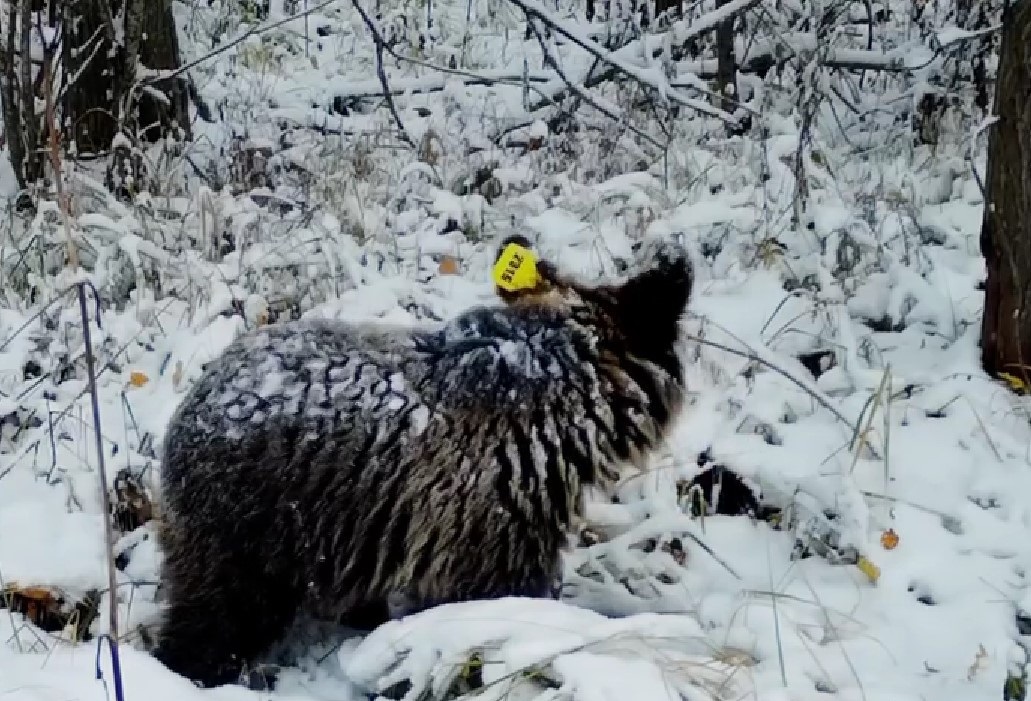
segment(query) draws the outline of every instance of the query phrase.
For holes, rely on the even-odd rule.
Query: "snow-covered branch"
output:
[[[387,106],[397,126],[401,139],[411,146],[415,146],[406,129],[394,102],[393,96],[383,63],[383,59],[386,43],[377,24],[361,5],[360,0],[352,0],[352,4],[361,17],[369,31],[373,36],[376,51],[375,56],[376,73],[382,88],[382,93]]]
[[[562,80],[566,83],[568,90],[585,102],[612,120],[622,122],[636,135],[661,149],[663,145],[652,137],[634,126],[627,123],[616,107],[605,105],[590,95],[587,90],[568,79],[557,59],[548,47],[547,43],[535,23],[531,22],[531,27],[538,39],[546,59],[554,68]]]
[[[664,99],[720,119],[731,125],[737,125],[737,118],[725,111],[688,96],[678,89],[671,87],[659,63],[649,68],[643,68],[630,62],[616,52],[610,52],[579,30],[571,26],[535,0],[510,0],[530,17],[534,17],[608,66],[616,73],[632,78],[644,86],[654,90]]]
[[[456,81],[466,86],[487,86],[499,84],[521,85],[525,82],[536,83],[544,83],[555,80],[554,71],[533,71],[524,76],[503,70],[461,71],[439,66],[433,66],[420,61],[420,64],[434,71],[440,71],[440,75],[428,75],[404,78],[392,78],[390,82],[390,92],[395,95],[437,92],[443,90],[451,83]],[[383,89],[379,80],[365,80],[361,81],[341,80],[332,83],[332,95],[337,98],[346,100],[351,99],[355,100],[382,97]],[[394,56],[389,47],[385,47],[386,51]]]

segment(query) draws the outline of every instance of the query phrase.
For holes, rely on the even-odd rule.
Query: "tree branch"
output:
[[[608,66],[616,73],[623,74],[656,91],[665,99],[714,117],[718,118],[731,125],[737,125],[738,121],[734,116],[721,109],[715,108],[702,101],[688,97],[679,90],[671,87],[662,72],[653,68],[642,68],[626,61],[615,52],[609,52],[587,36],[572,28],[565,26],[561,19],[534,0],[509,0],[525,12],[528,17],[535,17],[554,31],[563,36]],[[723,8],[739,8],[759,0],[736,0]]]
[[[376,72],[383,90],[383,96],[387,106],[397,126],[401,139],[414,148],[415,144],[407,133],[400,115],[397,110],[385,71],[383,63],[383,57],[385,42],[379,28],[361,5],[359,0],[352,0],[352,4],[361,16],[363,21],[373,36],[376,49]]]
[[[275,21],[251,28],[235,39],[225,44],[219,46],[200,57],[175,69],[167,70],[149,70],[150,75],[140,83],[147,85],[175,78],[191,70],[197,66],[223,53],[245,41],[252,36],[260,35],[296,20],[301,19],[321,10],[337,2],[339,0],[326,0],[321,3],[303,11]]]
[[[630,124],[614,109],[610,109],[591,97],[587,91],[570,81],[560,67],[557,59],[547,47],[544,37],[533,20],[530,20],[530,26],[536,37],[546,60],[566,84],[567,88],[582,100],[612,120],[623,125],[639,137],[661,150],[665,148],[661,143],[651,136]]]

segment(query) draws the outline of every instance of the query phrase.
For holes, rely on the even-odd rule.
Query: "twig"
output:
[[[544,37],[533,20],[530,20],[529,24],[537,39],[546,60],[553,68],[566,85],[569,91],[610,119],[624,126],[638,136],[663,151],[665,147],[658,140],[632,125],[620,115],[592,98],[588,92],[572,82],[561,68],[557,57],[549,50]]]
[[[780,627],[780,618],[777,603],[779,597],[774,596],[771,600],[774,622],[774,634],[777,645],[777,651],[778,665],[783,686],[787,687],[786,669],[782,638]],[[769,537],[764,538],[766,547],[767,565],[771,591],[776,591],[773,582],[773,577],[771,553],[770,548]]]
[[[72,269],[77,269],[79,265],[78,250],[72,234],[72,227],[70,198],[64,187],[62,170],[60,134],[57,126],[56,111],[54,105],[54,78],[53,61],[48,57],[43,66],[44,76],[44,88],[46,129],[48,130],[48,153],[53,175],[57,198],[66,236],[68,263]]]
[[[453,69],[399,53],[388,46],[384,46],[384,50],[394,59],[442,74],[438,76],[426,76],[404,81],[399,88],[397,84],[391,85],[391,94],[399,95],[409,92],[422,94],[443,91],[452,77],[460,79],[465,86],[483,85],[487,86],[500,85],[523,86],[524,76],[506,71],[488,71],[476,72],[458,69]],[[340,99],[359,100],[382,96],[381,82],[366,79],[364,81],[346,81],[340,89],[333,90],[330,94]],[[555,75],[551,71],[531,73],[524,77],[531,83],[547,83],[554,80]],[[531,84],[531,89],[543,95],[539,89]]]
[[[145,86],[172,79],[225,52],[245,41],[252,36],[259,35],[272,30],[296,20],[304,18],[333,4],[339,0],[325,0],[324,2],[300,12],[281,19],[252,28],[235,39],[210,51],[206,54],[178,68],[162,71],[151,71],[152,75],[139,82]]]
[[[714,30],[722,23],[759,5],[763,0],[733,0],[725,5],[701,16],[676,22],[663,36],[674,38],[677,45],[684,46],[691,40],[698,38]],[[637,57],[646,51],[648,46],[652,46],[650,53],[652,59],[659,59],[667,50],[667,45],[675,42],[657,41],[655,36],[632,40],[612,53],[614,57],[630,56]],[[613,79],[619,70],[611,68],[584,79],[583,88],[589,89]],[[697,85],[678,84],[678,79],[672,79],[669,84],[673,88],[686,87],[701,88]],[[539,103],[532,106],[530,111],[536,111],[547,104]],[[550,97],[557,100],[563,91],[559,91]],[[706,76],[696,73],[698,78],[715,76]]]
[[[684,106],[720,119],[733,126],[738,126],[738,120],[732,115],[723,110],[711,106],[701,101],[690,98],[668,85],[660,86],[649,74],[654,72],[634,65],[608,51],[588,37],[564,26],[560,18],[533,0],[510,0],[524,11],[528,17],[535,17],[549,27],[615,70],[637,81],[644,86],[658,91],[668,99]]]
[[[378,27],[361,5],[359,0],[352,0],[352,4],[361,16],[368,29],[372,33],[376,49],[376,71],[383,90],[383,96],[389,111],[397,125],[401,139],[414,148],[416,146],[408,134],[397,110],[385,71],[383,63],[383,57],[385,42]]]
[[[958,520],[956,517],[943,511],[939,510],[899,497],[874,492],[867,490],[859,490],[862,495],[871,498],[905,505],[928,514],[936,516],[942,519],[949,519]]]
[[[875,416],[889,379],[891,370],[889,364],[884,371],[880,382],[876,390],[866,401],[857,422],[855,431],[852,438],[850,448],[854,451],[850,468],[848,474],[853,474],[864,445],[872,449],[871,443],[868,436],[872,429]],[[859,424],[868,408],[869,410],[865,423]],[[890,403],[890,392],[885,399],[886,403]]]
[[[694,534],[688,531],[684,535],[692,540],[708,554],[719,564],[738,580],[743,579],[730,565],[716,554],[714,550],[698,537]]]
[[[116,701],[124,701],[117,638],[118,631],[117,586],[114,556],[114,537],[109,518],[111,512],[107,487],[103,439],[101,428],[98,392],[96,387],[95,366],[90,333],[90,323],[87,306],[86,291],[87,282],[77,283],[80,311],[83,327],[83,336],[87,369],[87,380],[91,399],[97,455],[101,502],[104,516],[105,545],[107,557],[109,596],[109,631],[108,642],[111,652]],[[99,296],[94,288],[93,293],[98,300]]]
[[[932,48],[932,55],[919,63],[909,63],[913,48],[911,44],[905,44],[889,51],[822,47],[810,32],[787,32],[775,38],[763,38],[756,42],[756,48],[748,57],[741,60],[738,70],[742,73],[754,73],[758,67],[812,53],[820,53],[815,58],[818,65],[835,70],[856,71],[877,71],[883,73],[912,73],[926,69],[943,56],[945,51],[958,43],[976,39],[999,30],[1002,25],[997,25],[963,35],[944,45],[937,43]],[[786,58],[780,58],[784,53],[790,53]]]
[[[42,305],[39,311],[31,316],[20,326],[4,341],[0,343],[0,354],[26,329],[43,315],[52,306],[62,299],[65,296],[76,289],[74,285],[59,293]]]
[[[8,615],[16,646],[19,653],[24,653],[24,650],[19,633],[19,630],[14,619],[14,613],[10,605],[3,606],[8,610]],[[5,581],[1,570],[0,572],[0,595],[7,597],[7,584]]]
[[[844,642],[845,636],[841,634],[834,624],[829,611],[824,605],[809,579],[803,577],[803,580],[820,610],[823,618],[823,625],[831,631],[830,639],[834,641],[839,649],[859,689],[862,701],[867,701],[867,695],[861,678],[845,646]],[[806,636],[801,636],[804,641]]]
[[[811,388],[805,383],[773,363],[752,352],[739,350],[717,342],[691,335],[685,335],[686,339],[692,341],[724,351],[761,364],[783,376],[804,391],[822,406],[829,411],[839,420],[855,432],[858,428],[853,423],[819,393]]]

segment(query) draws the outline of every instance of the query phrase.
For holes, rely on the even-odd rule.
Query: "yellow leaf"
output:
[[[516,243],[509,243],[499,257],[493,269],[493,277],[497,286],[509,292],[534,288],[538,283],[538,275],[536,267],[536,258],[532,252]]]
[[[135,387],[141,387],[149,381],[149,377],[142,372],[137,371],[133,371],[130,373],[129,384]]]
[[[876,583],[878,581],[880,574],[880,568],[867,558],[864,556],[860,556],[856,564],[859,569],[869,578],[872,583]]]
[[[1028,389],[1027,384],[1021,379],[1009,373],[1002,372],[998,373],[998,377],[1007,383],[1012,391],[1022,393],[1026,393]]]
[[[880,541],[883,548],[887,550],[892,550],[899,544],[900,538],[898,534],[892,529],[890,528],[881,534]]]

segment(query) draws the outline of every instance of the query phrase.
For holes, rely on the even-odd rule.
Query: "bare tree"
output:
[[[80,154],[107,151],[117,131],[153,141],[170,130],[183,129],[183,136],[189,137],[185,85],[178,79],[143,87],[144,70],[173,69],[179,66],[179,49],[170,0],[73,0],[65,4],[65,17],[66,75],[76,76],[67,87],[64,103],[68,124],[68,136],[73,139]]]
[[[717,94],[721,97],[717,106],[729,113],[734,112],[736,102],[739,98],[736,78],[737,64],[734,45],[735,35],[734,25],[735,17],[731,16],[717,24],[716,33],[717,72],[716,82],[717,86]],[[727,0],[717,0],[716,7],[721,8],[727,4]]]
[[[981,341],[983,367],[989,374],[1010,373],[1031,386],[1031,255],[1031,0],[1019,0],[1008,4],[1004,14],[1004,25],[995,96],[995,111],[998,118],[989,139],[985,201],[980,245],[988,267]]]
[[[181,79],[147,80],[152,71],[179,67],[179,48],[170,0],[10,0],[0,35],[0,90],[4,105],[3,116],[13,169],[24,192],[45,175],[45,164],[61,155],[102,156],[111,152],[117,134],[122,133],[129,144],[144,139],[152,142],[170,132],[181,138],[190,139],[186,83]]]
[[[30,46],[32,37],[32,7],[30,1],[16,2],[12,0],[8,5],[3,28],[0,52],[0,95],[3,99],[5,131],[11,163],[23,194],[29,185],[43,174],[43,160],[39,130],[40,125],[35,113],[35,102],[37,82],[33,81]]]

